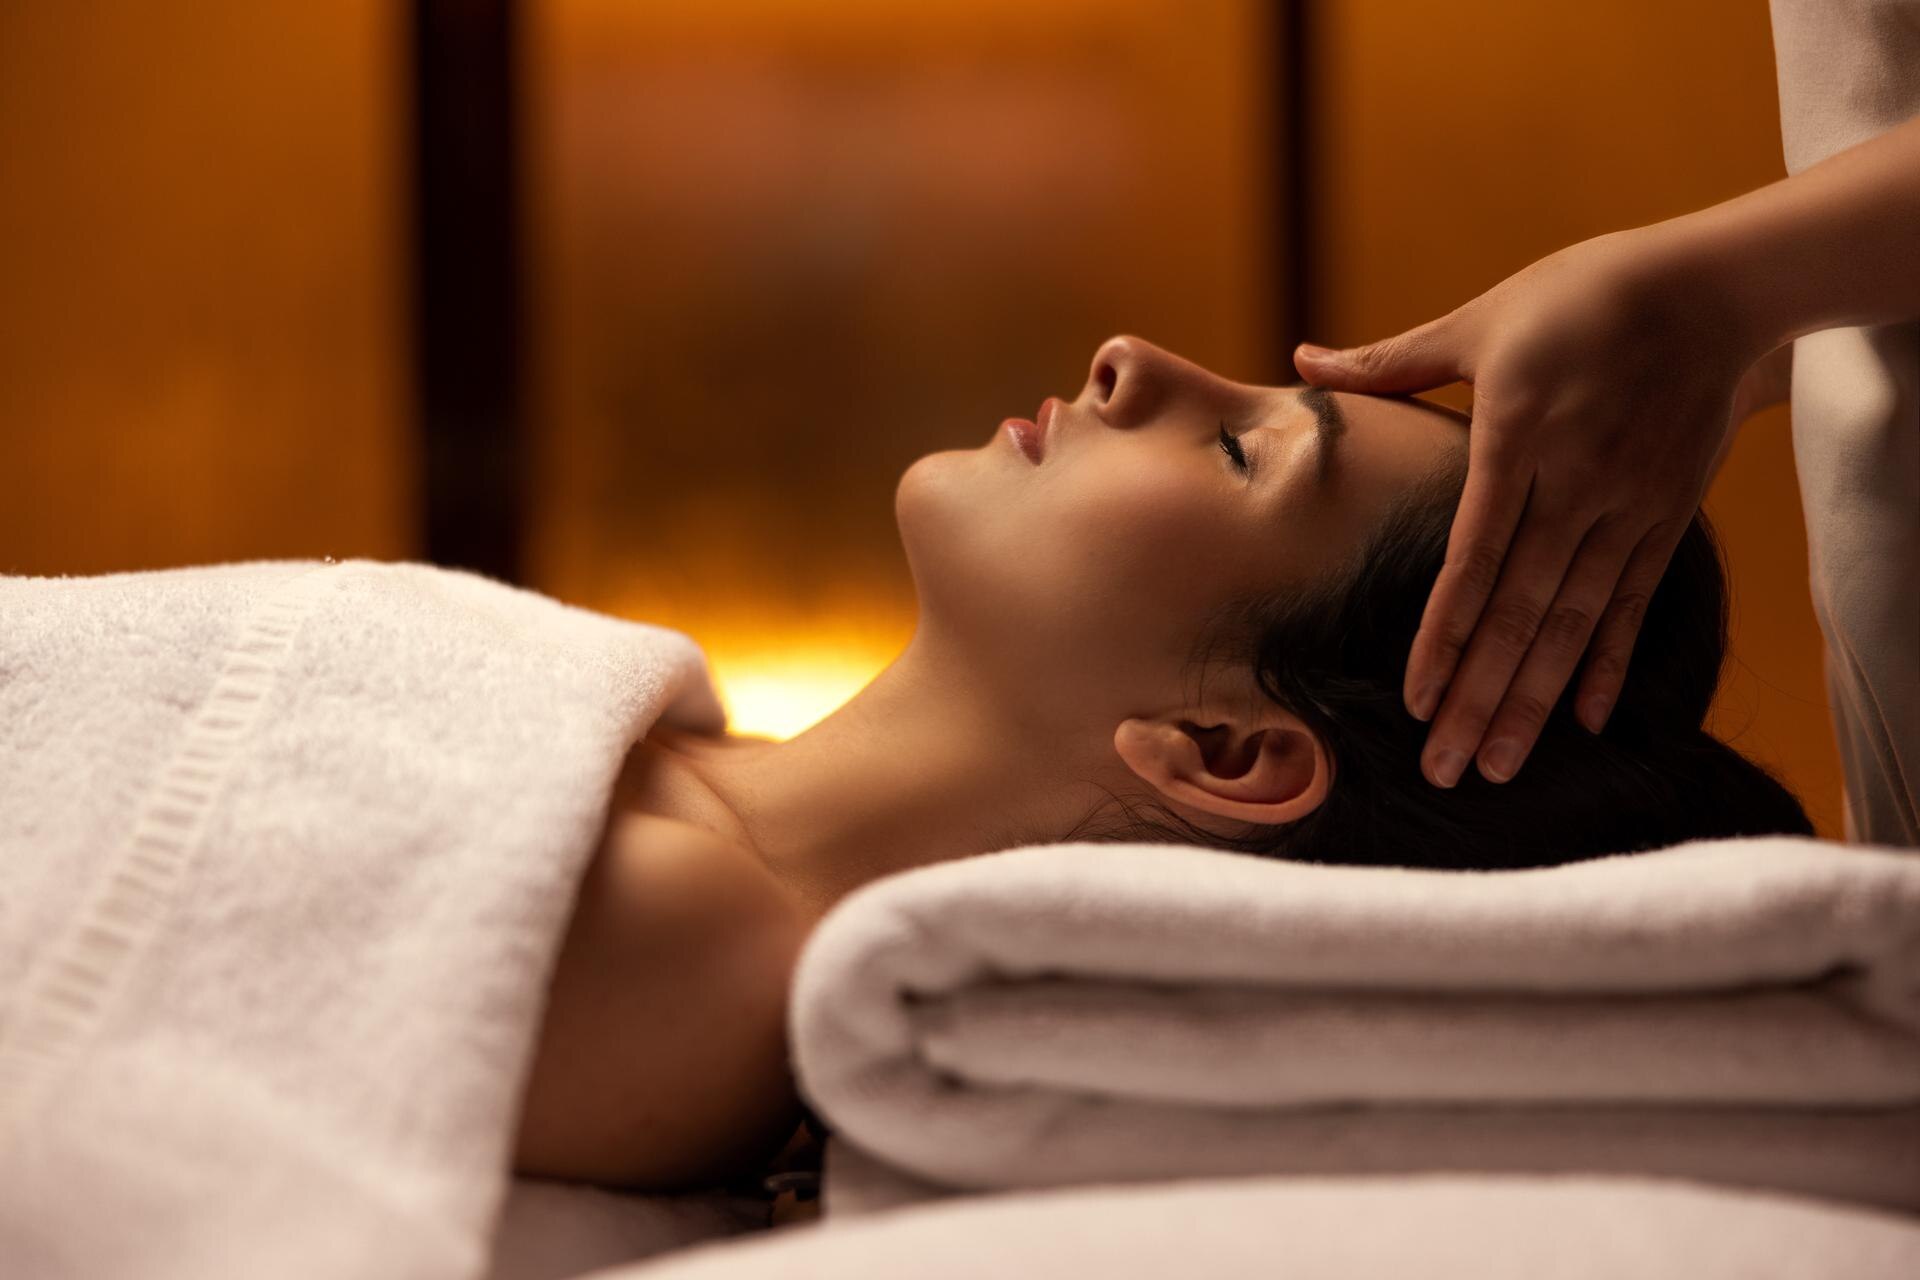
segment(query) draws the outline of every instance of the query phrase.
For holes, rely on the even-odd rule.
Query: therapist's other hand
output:
[[[1760,353],[1742,349],[1744,327],[1729,323],[1717,295],[1687,277],[1650,227],[1586,240],[1545,257],[1439,319],[1375,343],[1337,353],[1303,344],[1294,359],[1304,380],[1334,390],[1381,394],[1410,393],[1462,380],[1473,385],[1467,476],[1445,556],[1410,653],[1403,695],[1413,716],[1431,721],[1421,767],[1434,785],[1453,787],[1471,758],[1493,782],[1515,776],[1578,666],[1582,669],[1574,711],[1587,730],[1600,732],[1619,693],[1648,602],[1703,497],[1733,423],[1736,389]]]

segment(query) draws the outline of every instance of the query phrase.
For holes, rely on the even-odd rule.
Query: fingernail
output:
[[[1309,343],[1301,343],[1297,349],[1299,353],[1311,358],[1324,358],[1336,354],[1332,349]]]
[[[1482,771],[1493,781],[1503,783],[1511,778],[1517,770],[1521,756],[1519,744],[1509,739],[1502,739],[1495,742],[1487,749],[1482,765]]]
[[[1423,687],[1415,698],[1412,708],[1412,712],[1416,718],[1422,721],[1428,721],[1434,713],[1442,692],[1441,685],[1434,683]]]
[[[1435,784],[1442,787],[1451,788],[1456,784],[1466,765],[1466,755],[1451,748],[1441,750],[1434,756],[1432,766],[1432,777]]]
[[[1610,700],[1602,695],[1591,695],[1580,703],[1579,717],[1583,725],[1591,732],[1596,734],[1602,731],[1610,705]]]

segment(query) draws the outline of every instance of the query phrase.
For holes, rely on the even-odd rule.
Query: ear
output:
[[[1323,803],[1331,787],[1332,762],[1324,743],[1302,719],[1269,702],[1252,714],[1205,715],[1206,725],[1180,715],[1128,718],[1115,729],[1114,749],[1133,772],[1174,803],[1212,815],[1268,826],[1298,821]]]

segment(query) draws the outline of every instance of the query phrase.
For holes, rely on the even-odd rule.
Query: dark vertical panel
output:
[[[469,568],[512,582],[521,581],[525,496],[518,226],[516,217],[514,41],[516,26],[513,0],[413,0],[415,347],[418,420],[423,439],[424,554],[434,563]]]
[[[1319,318],[1315,306],[1318,284],[1314,268],[1316,241],[1312,204],[1320,183],[1311,126],[1316,98],[1313,0],[1282,0],[1272,26],[1276,121],[1274,157],[1280,243],[1274,256],[1275,327],[1282,382],[1298,379],[1291,363],[1293,348],[1300,342],[1313,339]]]

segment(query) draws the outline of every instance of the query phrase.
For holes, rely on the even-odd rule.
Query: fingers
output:
[[[1575,700],[1576,715],[1587,729],[1597,734],[1603,728],[1620,691],[1646,610],[1687,525],[1682,521],[1677,530],[1673,524],[1659,525],[1648,531],[1629,558],[1598,625],[1583,667],[1580,688]]]
[[[1478,618],[1433,723],[1423,755],[1423,768],[1430,780],[1442,787],[1453,786],[1479,747],[1486,730],[1556,600],[1586,529],[1564,515],[1566,502],[1542,497],[1536,484],[1533,501],[1523,517],[1495,589]],[[1571,615],[1555,615],[1555,630],[1572,630],[1582,621]],[[1599,604],[1583,625],[1590,633]],[[1440,634],[1450,642],[1459,634],[1444,630]]]
[[[1379,394],[1410,392],[1442,386],[1461,379],[1463,374],[1451,332],[1450,317],[1445,317],[1366,346],[1335,351],[1303,343],[1295,349],[1294,363],[1301,376],[1309,383],[1332,390]]]
[[[1509,687],[1493,695],[1499,703],[1485,729],[1485,747],[1468,746],[1467,755],[1477,755],[1480,772],[1494,782],[1508,781],[1518,772],[1559,700],[1611,600],[1640,535],[1638,527],[1602,519],[1587,532]],[[1474,726],[1475,707],[1467,700],[1457,721],[1461,741],[1478,740]],[[1454,726],[1437,723],[1430,738],[1455,732]]]
[[[1469,435],[1470,462],[1449,538],[1445,560],[1429,596],[1416,637],[1409,652],[1403,695],[1410,713],[1422,720],[1430,720],[1474,633],[1482,611],[1497,584],[1511,542],[1527,504],[1531,477],[1513,464],[1503,465],[1488,433]]]

